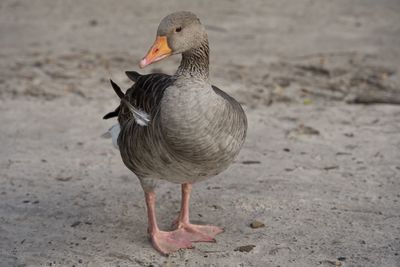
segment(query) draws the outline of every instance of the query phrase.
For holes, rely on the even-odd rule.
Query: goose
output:
[[[193,248],[193,242],[215,242],[215,236],[224,230],[220,227],[209,225],[200,225],[192,224],[189,219],[189,201],[193,184],[217,175],[226,169],[233,161],[238,154],[245,140],[247,129],[247,118],[240,104],[226,93],[210,83],[209,74],[209,49],[208,38],[204,27],[196,15],[187,11],[179,11],[171,14],[162,19],[158,27],[156,39],[146,55],[139,63],[140,69],[175,54],[182,54],[181,63],[174,75],[158,73],[143,75],[133,71],[125,72],[134,84],[124,93],[117,84],[111,81],[112,86],[121,101],[119,106],[113,111],[104,116],[104,120],[118,116],[118,124],[111,128],[110,132],[115,146],[119,148],[123,162],[139,179],[145,196],[148,220],[148,233],[153,247],[165,256],[180,249]],[[157,224],[155,206],[156,198],[155,189],[158,180],[164,180],[181,185],[182,202],[179,215],[173,225],[174,231],[161,231]]]

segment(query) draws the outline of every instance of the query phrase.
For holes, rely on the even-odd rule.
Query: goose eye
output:
[[[175,30],[175,32],[181,32],[182,28],[183,27],[177,27]]]

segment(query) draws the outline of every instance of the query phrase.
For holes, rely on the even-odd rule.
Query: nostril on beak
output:
[[[159,50],[159,48],[156,48],[153,52],[153,53],[157,53]]]

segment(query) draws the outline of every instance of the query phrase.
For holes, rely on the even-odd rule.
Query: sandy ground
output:
[[[0,7],[0,266],[283,266],[400,266],[400,107],[394,104],[400,103],[400,2],[396,0],[322,1],[198,1],[184,4],[177,1],[51,1],[3,1]],[[164,257],[153,250],[147,239],[144,200],[138,180],[123,166],[118,152],[100,135],[115,122],[101,120],[102,116],[115,107],[117,100],[108,83],[110,77],[126,88],[131,84],[124,75],[124,70],[138,70],[137,63],[153,41],[158,23],[164,15],[183,8],[198,13],[208,30],[212,52],[212,81],[234,96],[243,104],[249,118],[249,131],[246,143],[236,162],[227,171],[211,180],[195,185],[191,207],[193,221],[224,226],[226,230],[214,244],[197,244],[195,248]],[[178,185],[161,184],[158,190],[158,216],[162,227],[167,229],[179,210],[180,192]],[[179,62],[179,57],[174,57],[147,69],[172,73]],[[255,230],[248,225],[256,220],[266,225]],[[248,253],[237,249],[245,245],[253,245]],[[372,105],[356,104],[366,101]]]

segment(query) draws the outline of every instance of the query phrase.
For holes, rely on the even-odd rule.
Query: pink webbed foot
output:
[[[190,194],[192,189],[192,185],[190,183],[182,184],[182,197],[181,210],[179,215],[177,219],[173,223],[173,227],[178,230],[182,230],[184,233],[183,235],[188,239],[193,242],[215,242],[215,236],[223,231],[223,229],[219,227],[210,225],[199,225],[191,224],[189,220],[189,202]]]
[[[184,249],[193,248],[191,241],[187,237],[184,231],[180,229],[174,231],[168,232],[162,231],[158,231],[151,235],[151,239],[153,247],[163,255],[167,255],[180,249]]]
[[[218,234],[224,232],[223,228],[217,227],[218,226],[206,225],[197,225],[189,223],[179,223],[181,224],[177,224],[177,230],[181,230],[183,231],[182,235],[189,240],[193,242],[216,242],[215,237]]]

